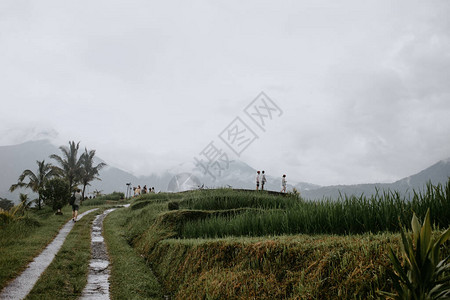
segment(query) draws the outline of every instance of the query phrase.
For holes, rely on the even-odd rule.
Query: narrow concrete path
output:
[[[41,254],[34,258],[34,259],[27,267],[23,273],[13,280],[10,284],[6,286],[0,294],[0,299],[24,299],[32,289],[41,275],[50,264],[63,244],[67,236],[75,224],[71,219],[70,221],[66,223],[52,242],[45,248]],[[78,216],[78,220],[84,216],[98,209],[97,208],[86,211]]]
[[[102,214],[97,216],[93,221],[91,237],[91,258],[89,268],[88,281],[86,286],[83,291],[80,299],[85,300],[110,300],[109,287],[109,278],[110,272],[109,267],[110,263],[105,242],[102,233],[103,220],[108,214],[117,209],[118,208],[113,208],[104,211]],[[131,204],[127,204],[122,207],[129,207]]]

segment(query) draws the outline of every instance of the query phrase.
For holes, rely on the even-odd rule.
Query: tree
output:
[[[38,169],[36,174],[28,169],[23,171],[23,173],[19,176],[18,183],[11,185],[10,190],[12,192],[18,188],[30,188],[34,192],[38,193],[38,197],[37,201],[39,210],[41,207],[42,195],[40,191],[48,180],[56,174],[50,163],[45,163],[45,160],[41,161],[37,161]],[[27,178],[29,182],[23,182]]]
[[[55,154],[50,155],[50,158],[56,160],[60,167],[54,167],[55,171],[61,176],[66,179],[69,185],[69,192],[72,192],[74,186],[78,183],[80,179],[81,171],[82,159],[78,157],[79,141],[76,145],[74,141],[70,141],[69,144],[69,148],[65,146],[59,147],[63,154],[63,158]]]
[[[14,206],[14,204],[11,200],[0,198],[0,210],[2,209],[6,211],[10,209]]]
[[[80,158],[82,163],[81,164],[81,183],[83,184],[82,195],[82,199],[84,199],[86,185],[90,185],[90,182],[96,179],[101,180],[97,175],[99,174],[99,170],[106,166],[106,163],[100,162],[102,163],[97,164],[97,166],[94,166],[94,162],[95,150],[92,150],[88,151],[85,147],[85,151]]]
[[[70,194],[69,185],[67,181],[61,178],[53,178],[46,183],[42,192],[44,197],[44,203],[47,205],[51,205],[54,211],[59,210],[68,203],[68,199],[70,198]]]
[[[26,194],[20,193],[19,199],[20,199],[23,209],[23,211],[25,211],[29,209],[30,208],[33,201],[28,201],[28,195]]]

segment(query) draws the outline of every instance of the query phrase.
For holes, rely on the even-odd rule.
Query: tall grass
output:
[[[446,228],[450,226],[450,179],[445,186],[439,184],[435,186],[429,183],[423,191],[414,191],[414,198],[410,201],[405,199],[397,192],[388,191],[378,192],[371,197],[359,196],[361,197],[343,195],[336,201],[325,199],[318,201],[304,201],[292,198],[271,196],[257,193],[250,195],[222,191],[222,196],[213,193],[204,198],[193,195],[181,203],[191,208],[213,209],[243,207],[249,206],[267,208],[264,210],[254,211],[227,217],[218,216],[207,219],[186,222],[180,234],[184,237],[213,237],[236,236],[253,236],[303,233],[308,234],[357,234],[369,232],[374,233],[387,231],[397,233],[400,229],[400,223],[406,224],[411,219],[414,211],[418,216],[424,217],[429,207],[435,227]]]
[[[184,195],[179,207],[184,208],[200,210],[217,210],[234,209],[248,207],[270,209],[284,209],[296,207],[300,200],[296,195],[289,195],[283,196],[270,194],[264,191],[259,192],[225,189],[222,189],[193,191]]]

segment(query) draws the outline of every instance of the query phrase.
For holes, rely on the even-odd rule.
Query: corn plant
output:
[[[390,299],[450,299],[450,264],[448,263],[450,256],[440,261],[440,248],[450,237],[450,228],[433,240],[430,219],[430,210],[428,209],[422,227],[414,213],[411,223],[412,227],[412,235],[407,235],[402,228],[401,235],[402,239],[401,248],[401,252],[403,259],[403,265],[399,260],[391,247],[389,256],[394,267],[394,271],[387,271],[392,280],[396,294],[384,292],[380,292],[380,294]]]

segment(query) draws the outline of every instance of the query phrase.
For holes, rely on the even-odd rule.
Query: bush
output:
[[[64,180],[60,178],[55,178],[46,182],[46,183],[42,192],[44,199],[44,204],[51,206],[54,211],[59,210],[65,205],[68,204],[68,200],[70,197],[69,184]]]
[[[12,208],[14,205],[14,204],[11,200],[0,198],[0,208],[4,210],[8,210]]]

